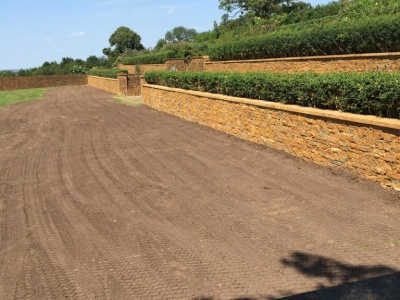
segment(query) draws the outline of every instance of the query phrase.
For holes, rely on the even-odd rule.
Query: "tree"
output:
[[[281,13],[283,9],[287,11],[293,11],[300,8],[304,8],[303,1],[301,5],[296,4],[297,0],[219,0],[219,9],[226,10],[229,14],[233,13],[235,14],[239,13],[242,15],[249,13],[253,14],[256,17],[268,18],[277,13]],[[291,6],[294,9],[290,9]]]
[[[156,44],[154,48],[154,50],[158,50],[156,51],[163,49],[163,48],[167,43],[167,41],[166,40],[162,38],[163,39],[159,39]]]
[[[97,56],[93,55],[89,56],[86,60],[86,66],[89,70],[90,69],[94,67],[99,67],[100,65],[100,60]]]
[[[110,61],[107,57],[104,56],[98,57],[94,55],[92,55],[88,57],[85,62],[85,67],[88,69],[90,69],[94,67],[111,67],[113,62],[114,61]]]
[[[67,57],[63,57],[60,63],[60,66],[63,68],[69,65],[73,65],[75,61],[73,58]]]
[[[282,4],[281,11],[283,13],[292,13],[296,12],[305,11],[311,9],[312,7],[310,3],[300,1],[298,2],[294,2],[285,4]]]
[[[124,26],[121,26],[114,31],[110,37],[109,41],[111,48],[103,48],[103,52],[106,56],[115,58],[119,55],[123,53],[126,49],[139,50],[145,49],[141,43],[141,37],[135,32],[129,28]]]
[[[197,34],[197,31],[194,29],[188,29],[182,26],[178,26],[169,31],[165,34],[165,39],[167,43],[173,43],[180,42],[185,41],[183,42],[188,42],[192,41]]]

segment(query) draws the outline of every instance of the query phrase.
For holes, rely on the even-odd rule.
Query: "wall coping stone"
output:
[[[165,60],[165,62],[170,61],[177,60],[181,61],[186,59],[183,58],[169,58]]]
[[[141,66],[165,66],[165,63],[161,64],[138,64]],[[134,66],[133,64],[132,66]]]
[[[144,84],[143,86],[155,89],[170,91],[178,93],[187,94],[201,97],[205,97],[230,102],[239,103],[272,109],[279,110],[306,115],[317,117],[326,118],[360,124],[387,128],[396,130],[400,130],[400,120],[385,118],[381,118],[370,115],[360,115],[338,111],[326,110],[308,107],[303,107],[295,105],[272,102],[261,100],[254,100],[246,98],[235,97],[203,92],[193,91],[148,84]]]
[[[89,77],[93,78],[97,78],[105,80],[118,81],[118,79],[105,77],[96,76],[90,75],[86,75]],[[122,73],[122,74],[127,75],[126,73]]]
[[[235,63],[239,64],[244,63],[255,63],[266,62],[289,61],[321,61],[340,60],[344,60],[367,59],[400,59],[400,52],[390,52],[388,53],[375,53],[353,54],[338,55],[318,56],[291,57],[262,59],[242,60],[216,61],[205,61],[205,64],[230,64]]]

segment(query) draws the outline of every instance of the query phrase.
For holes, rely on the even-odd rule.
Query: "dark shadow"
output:
[[[347,264],[327,257],[297,251],[292,253],[290,258],[281,259],[281,263],[286,266],[293,268],[300,273],[308,277],[318,278],[329,281],[329,288],[322,284],[317,284],[314,291],[299,294],[289,291],[282,292],[280,297],[266,296],[254,298],[244,296],[230,300],[254,300],[258,299],[273,300],[352,300],[374,299],[375,300],[400,300],[400,272],[390,267],[383,265],[371,265],[367,266]],[[217,300],[212,297],[197,297],[191,300]]]
[[[307,293],[299,294],[287,297],[275,299],[278,300],[365,300],[371,299],[376,300],[400,300],[400,276],[395,274],[390,274],[377,277],[332,287],[313,291]]]
[[[295,269],[300,273],[310,277],[316,277],[328,279],[332,283],[343,284],[362,279],[369,278],[396,272],[397,270],[384,265],[375,265],[367,266],[347,264],[327,257],[300,252],[293,252],[290,258],[281,260],[282,264]],[[318,288],[324,288],[324,286],[318,286]]]

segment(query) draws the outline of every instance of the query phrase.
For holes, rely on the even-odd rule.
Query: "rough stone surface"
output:
[[[192,93],[181,90],[164,88],[160,89],[155,86],[145,85],[142,89],[143,102],[153,108],[173,114],[190,121],[209,126],[244,139],[273,147],[326,166],[334,166],[346,169],[360,176],[380,183],[385,186],[400,189],[400,131],[396,129],[374,126],[325,117],[325,111],[313,109],[313,116],[239,103],[232,97],[224,97],[225,100],[215,99],[212,94]],[[400,120],[387,120],[391,124],[396,124],[400,129]]]
[[[187,65],[181,60],[178,67],[175,67],[176,70],[201,71],[224,71],[247,72],[253,71],[286,73],[309,72],[325,73],[328,72],[367,72],[369,71],[400,72],[400,53],[379,53],[375,54],[363,54],[341,55],[306,57],[283,58],[254,60],[228,61],[209,61],[209,56],[197,57],[193,57]],[[140,65],[141,71],[143,73],[149,70],[170,70],[174,60],[169,60],[165,64],[153,65]],[[129,70],[130,73],[135,73],[135,66],[120,64],[119,68]]]
[[[126,94],[124,95],[131,96],[137,96],[141,95],[141,75],[139,74],[128,74],[127,77],[127,85]]]
[[[333,72],[370,72],[375,71],[396,72],[400,72],[400,58],[392,59],[372,59],[368,58],[350,59],[328,59],[329,57],[318,60],[303,60],[295,61],[275,59],[275,60],[236,61],[226,62],[209,62],[205,63],[205,71],[224,71],[247,72],[264,72],[289,73],[312,72],[320,73]]]
[[[140,74],[120,74],[117,79],[108,78],[93,76],[88,75],[88,85],[94,87],[116,94],[124,95],[129,96],[136,96],[140,95],[141,91],[141,82],[142,80]]]
[[[171,71],[185,71],[186,69],[186,64],[184,59],[170,59],[165,62],[165,69]]]
[[[88,82],[86,83],[90,86],[97,88],[116,94],[118,94],[120,88],[118,79],[108,78],[101,77],[88,75],[87,77]]]
[[[195,57],[191,58],[186,68],[187,71],[204,71],[205,69],[205,63],[210,60],[208,56],[202,56],[200,57]]]
[[[40,88],[58,86],[87,85],[87,75],[47,75],[45,76],[27,76],[5,77],[0,77],[0,90],[15,90],[19,89]]]

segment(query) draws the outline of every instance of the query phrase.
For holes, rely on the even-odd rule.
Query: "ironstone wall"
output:
[[[400,190],[400,120],[379,118],[372,116],[365,116],[298,106],[205,93],[176,89],[160,86],[144,84],[142,88],[142,100],[144,104],[156,109],[178,116],[184,119],[214,128],[247,140],[263,144],[315,162],[323,165],[344,168],[364,178],[378,182],[385,186]]]
[[[284,73],[307,72],[316,72],[320,73],[329,72],[362,72],[373,71],[396,72],[400,71],[400,53],[379,53],[375,54],[364,54],[302,57],[251,60],[229,61],[210,61],[207,56],[201,57],[194,57],[187,63],[182,59],[167,60],[165,64],[149,65],[141,65],[140,69],[142,73],[151,70],[208,71],[224,71],[247,72],[255,71],[260,72],[275,72]],[[132,74],[136,66],[121,65],[117,66],[121,69],[128,69]]]
[[[0,77],[0,90],[15,90],[19,89],[40,88],[59,86],[83,85],[87,85],[87,75],[48,75],[44,76],[27,76],[5,77]]]

